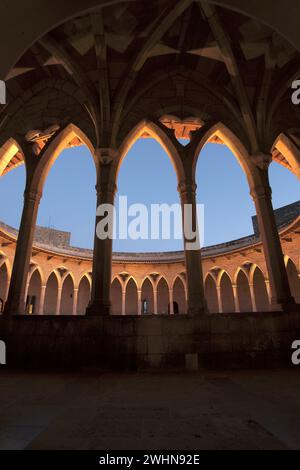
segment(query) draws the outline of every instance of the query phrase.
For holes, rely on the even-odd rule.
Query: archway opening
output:
[[[137,286],[133,278],[132,279],[131,277],[126,286],[126,300],[125,304],[126,306],[125,311],[127,315],[137,315],[138,313],[138,303]]]
[[[205,296],[209,313],[218,313],[219,311],[218,298],[217,294],[216,283],[213,277],[209,274],[206,278],[204,288],[205,286]]]
[[[118,174],[118,194],[116,198],[116,238],[113,242],[113,250],[119,252],[157,252],[183,250],[181,208],[177,189],[178,183],[176,174],[169,157],[160,144],[154,138],[143,138],[136,140],[122,161]],[[128,215],[125,220],[122,211],[126,208]],[[122,216],[122,223],[119,222]]]
[[[173,288],[173,295],[174,307],[173,305],[174,314],[176,313],[187,313],[186,297],[183,282],[179,277],[177,277],[174,283]],[[175,309],[175,304],[177,304],[177,308]],[[179,310],[177,312],[174,310]]]
[[[118,278],[115,278],[112,283],[111,288],[111,298],[112,306],[111,313],[115,315],[120,315],[123,313],[122,310],[122,287],[120,282]]]
[[[159,281],[158,285],[157,286],[157,302],[158,314],[168,314],[170,310],[169,305],[169,290],[168,285],[165,279],[162,277]]]
[[[220,282],[220,289],[222,308],[222,313],[230,313],[235,312],[235,308],[234,295],[231,281],[229,275],[225,272],[223,272]]]
[[[74,283],[72,278],[70,274],[68,274],[63,283],[61,297],[61,303],[60,314],[63,315],[69,315],[73,314],[74,291]]]
[[[297,269],[295,265],[291,259],[288,259],[287,266],[287,272],[291,291],[292,295],[297,303],[300,303],[300,281]]]
[[[44,309],[44,314],[47,315],[55,315],[56,313],[58,293],[58,282],[57,277],[53,271],[49,277],[47,281],[45,294]]]
[[[253,309],[252,306],[251,294],[248,279],[246,275],[243,270],[240,269],[238,274],[236,283],[237,285],[237,292],[239,304],[239,308],[240,312],[252,312]]]
[[[2,313],[4,308],[4,305],[6,301],[8,289],[8,272],[6,264],[4,262],[0,268],[0,313]]]
[[[142,314],[154,314],[154,297],[153,288],[152,284],[148,278],[146,278],[143,283],[142,288],[141,298],[142,300]]]
[[[261,271],[257,266],[256,268],[253,277],[253,285],[255,300],[256,308],[258,312],[265,312],[269,310],[269,301],[266,286],[265,279],[262,272]]]
[[[42,284],[41,277],[40,273],[38,269],[36,269],[31,276],[28,288],[26,300],[26,312],[29,314],[36,314],[40,313],[40,304],[41,286]]]
[[[90,288],[90,284],[87,277],[85,276],[84,275],[80,282],[78,289],[77,311],[78,316],[79,315],[85,315],[86,309],[88,305],[90,298],[90,293],[91,289]]]

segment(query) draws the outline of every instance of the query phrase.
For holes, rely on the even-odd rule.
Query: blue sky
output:
[[[208,144],[202,151],[197,164],[197,202],[204,204],[205,215],[204,222],[204,246],[216,244],[248,235],[253,232],[251,218],[255,212],[245,176],[239,164],[228,148],[222,145]],[[95,170],[93,160],[87,148],[80,147],[65,150],[56,161],[48,175],[38,215],[38,224],[72,232],[71,243],[75,246],[92,248],[96,204],[95,189]],[[151,139],[141,139],[135,143],[124,160],[119,175],[117,196],[126,195],[129,203],[142,203],[148,206],[152,203],[179,203],[176,175],[169,158],[157,142]],[[0,219],[17,228],[20,220],[25,179],[25,167],[19,167],[0,179]],[[299,181],[290,171],[273,162],[270,168],[270,180],[273,192],[273,206],[277,208],[300,199]],[[182,249],[182,240],[115,240],[114,251],[162,251]]]

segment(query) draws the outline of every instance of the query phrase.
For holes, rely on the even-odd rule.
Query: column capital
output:
[[[39,203],[41,199],[42,195],[43,194],[39,191],[35,190],[25,190],[24,193],[24,200],[30,202],[35,202]]]
[[[105,166],[110,164],[116,159],[118,155],[118,151],[116,149],[107,147],[98,147],[97,149],[96,147],[94,154],[100,163],[100,164]]]
[[[267,170],[269,166],[272,161],[272,155],[268,153],[259,152],[257,153],[252,155],[252,160],[255,165],[260,169],[263,170]]]
[[[269,184],[265,184],[267,185],[259,185],[252,188],[251,187],[250,194],[254,201],[262,199],[271,199],[272,193],[271,186],[270,188]]]
[[[195,194],[197,188],[197,184],[193,181],[180,181],[177,188],[180,195],[187,194]]]

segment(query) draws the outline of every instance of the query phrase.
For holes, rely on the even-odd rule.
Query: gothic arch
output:
[[[26,300],[26,312],[30,314],[38,314],[40,311],[40,301],[43,278],[41,268],[37,267],[30,273]]]
[[[79,281],[78,290],[77,304],[76,313],[80,315],[84,315],[87,307],[90,300],[91,288],[91,281],[88,275],[84,274]]]
[[[289,282],[292,295],[294,298],[296,302],[300,303],[300,282],[299,273],[297,269],[296,265],[292,260],[292,259],[288,257],[287,259],[286,266]]]
[[[127,280],[126,284],[125,307],[125,313],[128,315],[134,315],[138,314],[138,291],[137,293],[138,286],[136,281],[132,276]]]
[[[145,313],[150,314],[154,314],[154,288],[153,283],[150,278],[147,275],[142,282],[141,292],[142,310],[142,314]],[[146,301],[146,306],[147,308],[145,312],[144,310],[144,304]]]
[[[259,312],[264,312],[269,310],[269,302],[267,290],[266,288],[265,277],[261,269],[256,265],[254,265],[253,273],[252,271],[251,276],[251,280],[253,287],[256,309]]]
[[[235,283],[237,287],[237,293],[239,305],[239,312],[252,312],[253,310],[250,288],[249,283],[249,277],[247,272],[243,267],[239,267],[235,275]]]
[[[168,314],[170,310],[169,305],[169,286],[167,281],[164,276],[160,276],[160,277],[157,284],[157,308],[158,314]]]
[[[216,282],[214,277],[211,273],[207,273],[205,277],[204,286],[205,296],[209,313],[217,313],[219,312],[219,308],[217,290]]]
[[[122,313],[122,283],[119,277],[115,276],[112,282],[111,287],[111,300],[112,304],[111,313],[117,315],[121,315]]]
[[[187,311],[186,296],[186,292],[184,283],[181,277],[177,276],[174,281],[173,284],[173,309],[174,313],[186,313]],[[178,312],[175,312],[175,309],[177,303]]]
[[[228,273],[224,270],[222,270],[219,276],[218,281],[218,285],[220,289],[221,304],[222,308],[222,313],[230,313],[235,312],[235,305],[234,294],[232,286],[232,282],[230,277]]]
[[[47,315],[55,315],[57,306],[58,291],[61,286],[61,279],[58,272],[54,269],[49,275],[46,282],[45,298],[44,305],[44,314]]]
[[[74,277],[70,272],[63,278],[62,285],[61,299],[60,314],[63,315],[72,315],[73,313],[74,291]]]

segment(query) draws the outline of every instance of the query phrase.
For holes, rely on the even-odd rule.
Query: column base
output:
[[[93,302],[89,304],[86,310],[86,315],[89,316],[106,316],[110,315],[111,307],[111,303],[107,304],[100,302]]]

